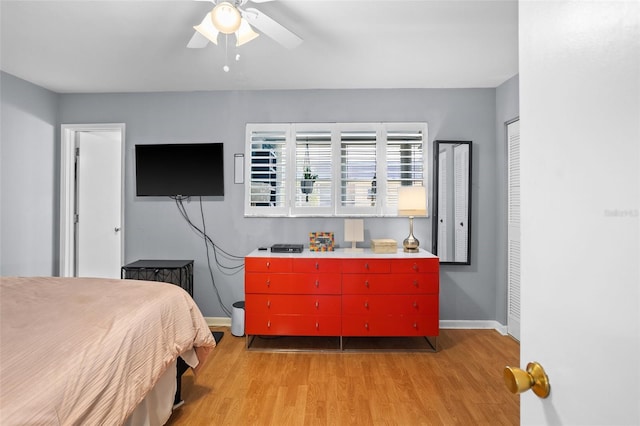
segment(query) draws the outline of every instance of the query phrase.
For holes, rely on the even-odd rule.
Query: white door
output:
[[[60,276],[86,276],[119,278],[124,254],[123,169],[124,124],[64,124],[61,130],[61,157],[60,212]]]
[[[122,174],[120,132],[114,131],[82,131],[77,133],[77,156],[76,199],[77,203],[76,220],[76,276],[87,276],[111,278],[120,278],[122,236],[121,227],[121,178]]]
[[[507,330],[509,334],[520,341],[520,285],[521,279],[520,275],[521,267],[520,216],[520,125],[518,120],[507,124],[508,162],[508,212],[507,216],[508,220],[508,252],[507,269],[508,289]]]
[[[528,390],[521,397],[521,424],[610,425],[640,425],[640,51],[640,1],[570,2],[519,1],[519,46],[521,150],[521,240],[522,246],[521,367],[536,360],[546,369],[551,385],[549,398],[540,399]]]

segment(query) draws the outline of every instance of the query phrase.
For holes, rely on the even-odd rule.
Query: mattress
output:
[[[0,425],[42,424],[53,425],[100,424],[121,425],[151,390],[162,375],[181,354],[193,368],[201,366],[215,342],[199,309],[191,297],[180,287],[168,283],[114,279],[40,277],[21,278],[1,277],[0,282]]]

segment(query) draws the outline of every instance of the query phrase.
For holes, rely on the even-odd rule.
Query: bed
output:
[[[0,425],[44,424],[49,425],[83,425],[164,424],[170,416],[176,389],[176,360],[180,357],[197,371],[215,345],[215,341],[199,309],[191,297],[180,287],[168,283],[117,279],[44,277],[16,278],[0,277]]]

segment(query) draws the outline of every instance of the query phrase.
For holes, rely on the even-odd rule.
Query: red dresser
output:
[[[333,252],[305,252],[296,254],[281,254],[255,250],[245,258],[245,332],[249,340],[254,335],[291,336],[414,336],[437,337],[439,333],[439,261],[437,257],[425,251],[413,253],[376,254],[367,249],[362,252],[350,252],[339,249]]]

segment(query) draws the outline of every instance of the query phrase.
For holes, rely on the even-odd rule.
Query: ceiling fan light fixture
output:
[[[241,27],[241,16],[239,10],[229,2],[223,1],[215,6],[211,12],[211,20],[213,24],[217,29],[219,31],[225,34],[230,34],[235,32]]]
[[[249,24],[246,19],[242,18],[241,23],[236,33],[236,40],[237,38],[236,46],[240,46],[254,39],[260,35],[253,30],[253,29]]]
[[[217,40],[219,32],[213,24],[211,17],[211,13],[208,13],[204,20],[203,18],[202,23],[198,25],[193,27],[196,31],[208,39],[208,40],[217,45]]]

